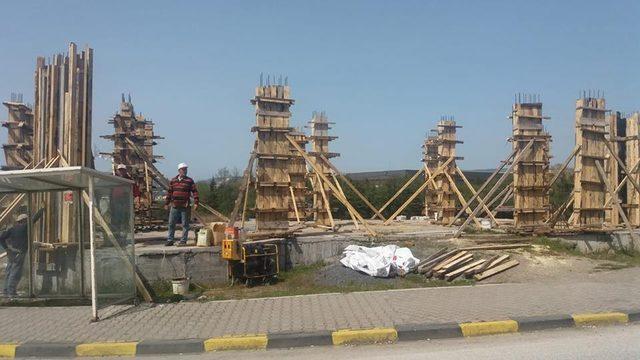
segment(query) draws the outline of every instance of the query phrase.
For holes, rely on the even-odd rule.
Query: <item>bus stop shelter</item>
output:
[[[13,293],[4,295],[17,299],[91,299],[93,320],[99,320],[98,311],[107,306],[134,300],[136,296],[134,241],[133,233],[134,221],[132,181],[84,167],[63,167],[0,172],[0,227],[5,231],[26,222],[26,234],[23,247],[20,239],[13,239],[17,246],[8,245],[1,256],[10,266],[5,266],[5,293],[9,283],[8,272],[12,272],[14,287]]]

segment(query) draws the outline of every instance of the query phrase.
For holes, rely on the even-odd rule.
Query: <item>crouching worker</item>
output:
[[[186,245],[188,234],[190,227],[190,214],[191,210],[190,201],[191,194],[193,194],[194,203],[193,208],[194,212],[197,208],[199,203],[198,193],[195,182],[191,178],[187,176],[188,166],[184,163],[179,163],[178,168],[179,174],[170,181],[169,187],[166,199],[165,209],[170,209],[169,214],[168,237],[165,246],[172,246],[174,242],[175,227],[178,220],[181,221],[183,230],[181,240],[177,245],[182,246]]]
[[[7,254],[6,277],[3,292],[4,296],[17,296],[16,288],[21,279],[25,260],[28,250],[28,233],[27,226],[28,214],[21,214],[17,217],[15,225],[0,233],[0,243],[6,250]],[[44,208],[41,208],[32,218],[32,222],[36,222],[43,216]]]

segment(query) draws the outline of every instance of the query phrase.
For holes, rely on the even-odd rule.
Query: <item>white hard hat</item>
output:
[[[178,170],[184,168],[188,168],[188,165],[185,163],[181,163],[179,164],[178,165]]]
[[[20,221],[28,219],[28,215],[26,214],[21,214],[17,217],[16,221]]]
[[[118,171],[120,169],[126,169],[126,165],[122,164],[118,164],[117,167]]]

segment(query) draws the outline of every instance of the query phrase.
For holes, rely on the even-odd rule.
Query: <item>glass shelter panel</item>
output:
[[[96,286],[99,308],[112,304],[126,301],[135,298],[134,265],[133,210],[133,203],[132,188],[130,184],[124,184],[115,186],[112,184],[106,185],[96,180],[94,188],[95,257],[96,275]],[[84,247],[89,250],[89,244]]]
[[[76,189],[71,190],[30,193],[31,233],[31,249],[33,286],[33,294],[37,297],[81,297],[83,293],[83,283],[84,271],[82,261],[83,256],[82,251],[83,234],[81,233],[82,215],[79,211],[82,199],[80,191]]]

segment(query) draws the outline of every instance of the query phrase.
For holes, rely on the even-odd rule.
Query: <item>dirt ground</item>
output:
[[[501,250],[473,250],[474,259],[489,258],[497,254],[508,254],[520,263],[516,267],[479,282],[469,279],[460,278],[450,282],[434,279],[426,279],[424,275],[410,274],[405,277],[385,278],[375,278],[345,267],[339,261],[342,256],[326,259],[323,263],[302,267],[283,273],[279,281],[272,285],[249,287],[242,285],[203,290],[199,300],[213,300],[294,295],[333,292],[344,292],[422,287],[469,285],[477,284],[555,282],[560,281],[588,281],[595,273],[611,272],[630,267],[640,267],[640,257],[636,254],[607,254],[583,255],[558,240],[539,237],[523,237],[515,235],[490,233],[467,234],[457,239],[446,236],[436,239],[428,235],[410,237],[405,240],[387,240],[383,237],[367,245],[374,246],[393,244],[409,248],[417,259],[423,259],[444,247],[451,249],[470,246],[507,244],[515,242],[532,244],[528,248]],[[407,223],[402,231],[409,233],[415,229],[424,229]],[[487,240],[496,241],[490,244],[482,242]]]

